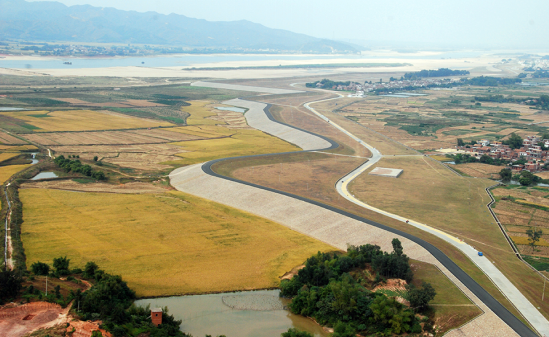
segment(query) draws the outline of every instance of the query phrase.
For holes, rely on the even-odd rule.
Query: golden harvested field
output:
[[[7,152],[11,152],[16,151],[16,152],[20,151],[35,150],[39,149],[36,146],[32,145],[24,145],[16,146],[4,145],[0,145],[0,151]]]
[[[185,152],[176,155],[184,159],[168,163],[171,164],[188,165],[207,161],[220,158],[237,156],[296,151],[301,149],[280,139],[257,130],[239,129],[229,130],[234,134],[229,137],[218,139],[201,140],[172,143],[181,147]]]
[[[26,165],[18,165],[0,166],[0,184],[2,184],[6,182],[11,176],[18,172],[23,170],[28,167],[32,165],[29,164],[24,164]]]
[[[139,296],[155,296],[278,287],[279,277],[318,251],[332,251],[332,247],[272,222],[238,210],[178,192],[154,194],[127,195],[95,193],[79,193],[42,189],[21,189],[20,193],[25,220],[22,230],[22,240],[25,247],[28,265],[38,261],[50,261],[55,257],[67,255],[71,260],[71,265],[82,267],[87,261],[95,261],[108,272],[122,275]]]
[[[24,135],[25,138],[41,145],[48,146],[92,145],[119,145],[164,143],[180,141],[201,139],[205,137],[201,137],[170,131],[171,128],[153,129],[149,130],[145,129],[135,130],[113,131],[74,132],[57,132],[28,134]]]
[[[7,153],[0,153],[0,162],[2,162],[14,157],[18,156],[20,154],[16,152],[9,152]]]
[[[172,123],[163,122],[132,117],[128,117],[123,115],[110,112],[104,112],[85,110],[70,110],[66,111],[55,111],[51,112],[45,111],[32,111],[0,112],[10,117],[22,120],[38,128],[35,132],[50,131],[78,131],[101,130],[123,129],[136,128],[145,128],[163,126],[172,126]]]
[[[213,125],[220,124],[219,121],[209,118],[217,115],[216,111],[213,107],[209,106],[212,102],[204,101],[191,101],[189,106],[183,107],[182,110],[190,114],[190,117],[187,118],[187,125]]]

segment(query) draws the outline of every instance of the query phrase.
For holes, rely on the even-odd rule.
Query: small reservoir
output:
[[[169,311],[177,320],[182,320],[181,330],[194,336],[203,336],[207,334],[214,336],[220,335],[244,337],[270,337],[277,336],[291,328],[307,331],[317,337],[325,337],[329,335],[318,325],[311,320],[301,316],[295,315],[286,309],[289,300],[279,298],[280,290],[265,290],[263,291],[253,291],[215,294],[183,296],[137,300],[135,304],[143,307],[149,304],[151,308],[167,306]]]
[[[41,172],[34,177],[30,179],[33,180],[37,180],[53,178],[57,178],[59,176],[53,172]]]

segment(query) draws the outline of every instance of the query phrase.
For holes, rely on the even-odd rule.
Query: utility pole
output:
[[[48,278],[46,274],[46,295],[47,297],[48,287]]]

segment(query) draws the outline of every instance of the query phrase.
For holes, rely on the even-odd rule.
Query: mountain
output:
[[[39,2],[27,2],[23,0],[0,0],[0,39],[49,42],[110,43],[126,43],[166,45],[193,48],[258,49],[273,49],[281,51],[291,51],[324,53],[341,52],[357,52],[355,48],[345,43],[317,38],[280,29],[273,29],[246,20],[226,22],[214,22],[173,14],[166,15],[153,12],[124,11],[113,8],[105,8],[83,5],[67,6],[58,2],[49,1]]]

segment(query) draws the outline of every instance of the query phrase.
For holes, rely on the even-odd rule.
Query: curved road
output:
[[[405,223],[430,233],[438,237],[451,244],[462,252],[485,273],[510,301],[515,307],[541,335],[549,335],[549,322],[545,318],[532,304],[493,264],[488,257],[480,257],[477,250],[463,241],[453,236],[442,231],[427,225],[380,209],[367,204],[354,197],[348,190],[348,184],[369,168],[376,164],[382,157],[381,153],[373,147],[367,144],[332,121],[330,121],[320,113],[306,104],[305,107],[354,139],[367,148],[372,154],[371,159],[339,180],[336,184],[336,189],[341,196],[357,205],[375,212]]]
[[[422,247],[433,256],[446,268],[482,302],[502,320],[521,336],[535,336],[537,335],[498,302],[475,281],[435,246],[421,239],[409,234],[333,207],[307,198],[232,178],[222,176],[214,172],[211,167],[215,163],[230,159],[257,157],[255,156],[244,156],[214,160],[201,165],[201,171],[209,176],[218,178],[217,183],[225,180],[282,195],[307,203],[360,222],[399,236],[406,238]],[[184,167],[173,171],[170,175],[172,185],[178,189],[189,192],[189,188],[197,190],[202,188],[194,185],[204,180],[204,176],[197,173],[195,167]],[[370,147],[359,139],[334,123],[330,123],[371,150],[374,155],[372,159],[351,173],[351,176],[356,176],[372,165],[381,158],[381,154],[375,149]],[[292,126],[274,120],[268,110],[269,106],[265,106],[264,113],[270,121],[279,124],[298,130]],[[326,148],[318,148],[314,150],[325,150],[337,147],[336,143],[322,136],[314,135],[329,142],[330,146]],[[240,100],[238,107],[245,103],[257,103]],[[186,173],[195,170],[194,175]],[[316,113],[313,109],[306,105],[307,108]],[[313,134],[304,130],[300,130],[312,135]],[[273,153],[258,156],[274,155]],[[186,189],[181,187],[186,184]],[[328,119],[317,113],[326,120]]]

